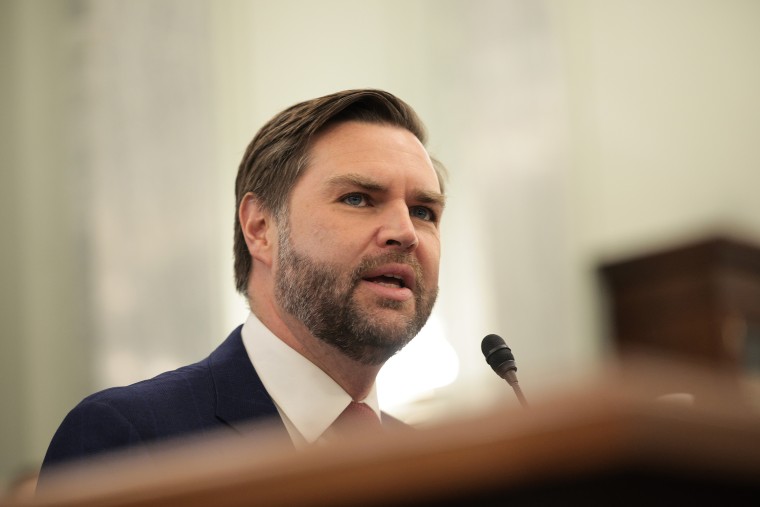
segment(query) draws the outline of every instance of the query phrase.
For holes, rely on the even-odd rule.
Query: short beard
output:
[[[366,365],[382,365],[415,337],[426,322],[431,312],[437,296],[438,288],[427,289],[421,275],[421,268],[416,258],[401,251],[363,258],[357,267],[350,272],[346,272],[336,265],[318,261],[296,252],[290,240],[288,226],[278,227],[279,238],[278,270],[275,279],[275,299],[284,310],[305,325],[312,335],[336,348],[349,358]],[[395,326],[371,316],[366,310],[362,309],[354,298],[355,290],[362,279],[361,275],[371,269],[389,263],[402,263],[411,266],[415,273],[416,285],[414,294],[415,308],[413,316],[407,319],[405,325]],[[383,299],[378,304],[383,308],[400,310],[405,302]]]

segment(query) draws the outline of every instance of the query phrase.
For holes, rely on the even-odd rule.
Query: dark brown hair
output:
[[[314,137],[329,126],[342,122],[351,121],[392,125],[408,130],[424,145],[427,139],[424,126],[412,108],[394,95],[380,90],[367,89],[344,91],[300,103],[290,107],[269,120],[259,131],[248,146],[239,167],[235,185],[236,203],[234,234],[234,262],[236,289],[247,296],[247,287],[252,261],[242,232],[238,211],[243,198],[248,192],[252,193],[262,208],[279,220],[286,218],[288,199],[292,189],[307,166],[309,148]],[[435,160],[434,165],[443,192],[443,167]]]

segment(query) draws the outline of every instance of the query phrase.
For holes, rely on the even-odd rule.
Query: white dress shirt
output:
[[[337,383],[322,370],[274,335],[254,314],[250,313],[242,329],[242,341],[255,370],[269,394],[272,398],[294,444],[298,447],[321,441],[323,434],[353,399]],[[380,417],[379,403],[374,383],[370,393],[364,400],[356,400],[366,403]]]

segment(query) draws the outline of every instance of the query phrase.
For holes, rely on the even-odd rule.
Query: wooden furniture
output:
[[[686,359],[696,360],[708,365],[748,373],[760,373],[760,247],[735,239],[718,237],[679,247],[606,264],[599,269],[609,290],[612,324],[612,335],[619,350],[624,352],[636,348],[644,348]]]
[[[187,443],[183,447],[154,449],[152,457],[115,456],[63,470],[57,481],[35,504],[48,507],[247,506],[324,506],[461,505],[466,506],[535,505],[756,505],[760,495],[760,417],[750,406],[724,394],[737,389],[736,379],[671,363],[657,364],[650,360],[613,365],[595,381],[568,390],[533,397],[530,409],[501,409],[425,429],[389,434],[375,440],[349,439],[328,447],[315,447],[300,451],[268,439],[265,427],[255,439],[228,436]],[[659,396],[686,388],[694,396],[695,404],[666,403]]]

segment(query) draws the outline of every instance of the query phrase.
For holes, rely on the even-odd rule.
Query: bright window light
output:
[[[451,384],[457,377],[459,370],[459,361],[454,348],[447,342],[442,321],[433,314],[418,335],[400,352],[389,360],[380,372],[377,379],[379,401],[382,409],[393,410],[416,401],[421,398],[430,396],[435,389]]]

